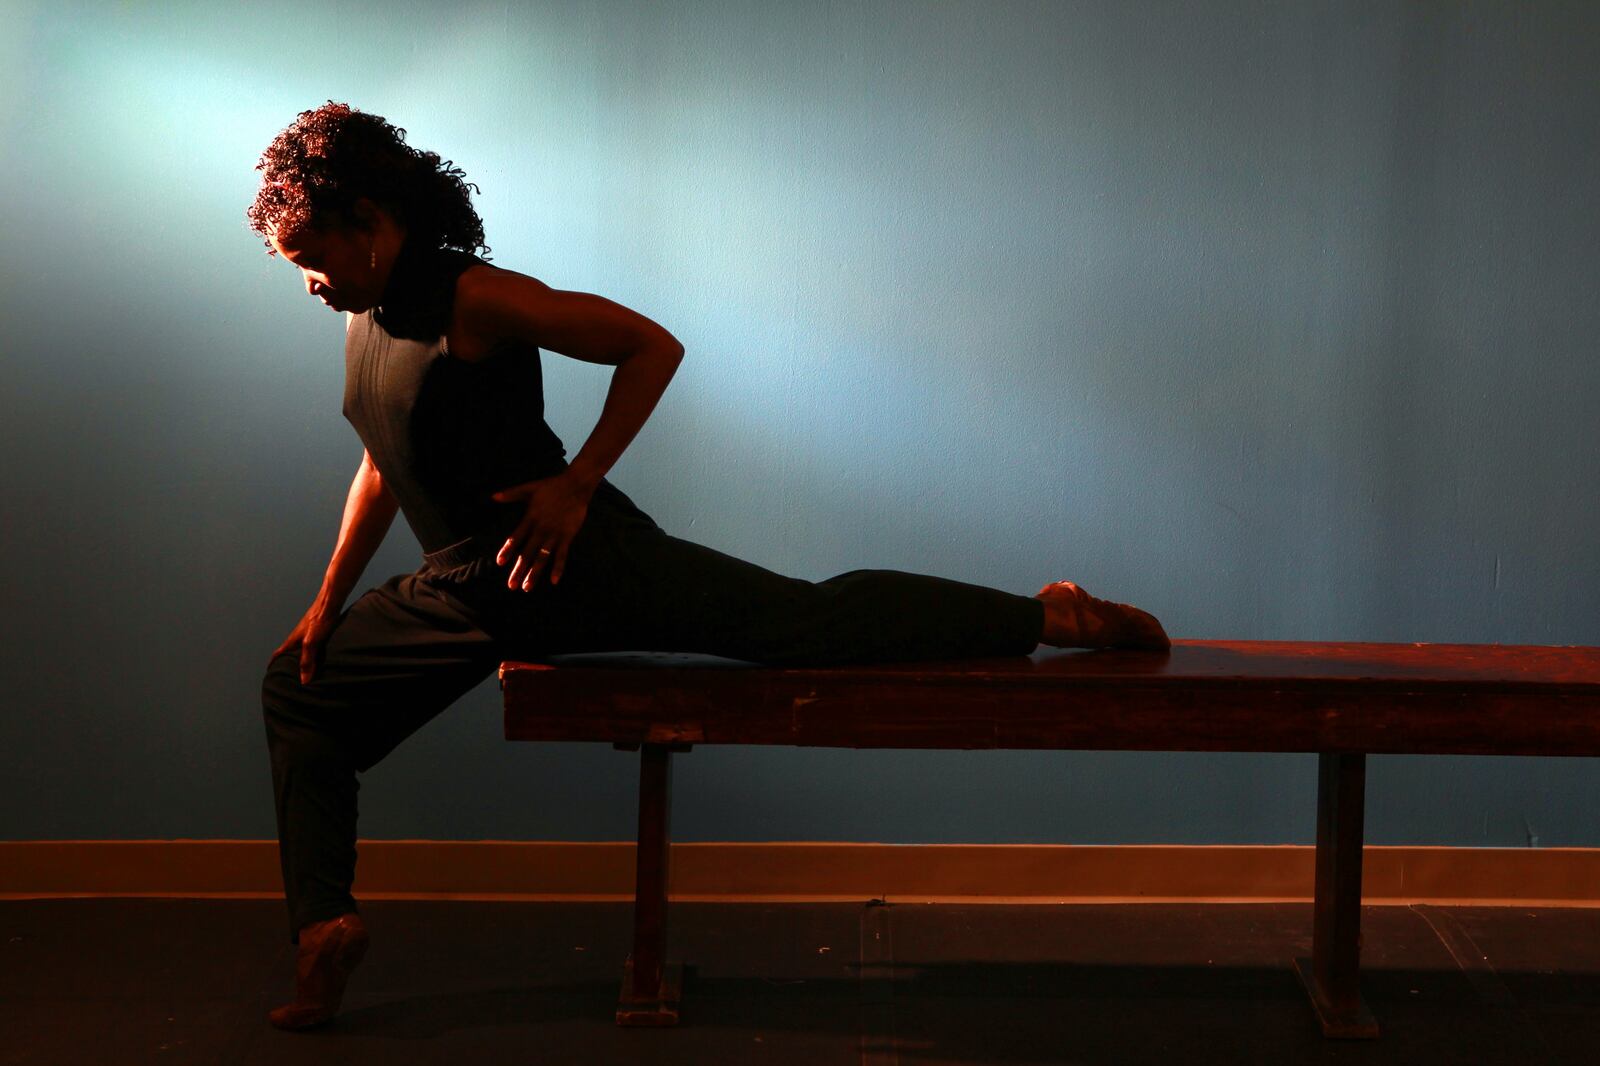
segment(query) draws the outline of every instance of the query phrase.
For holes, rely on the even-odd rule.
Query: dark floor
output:
[[[1309,905],[1225,905],[673,904],[670,954],[693,965],[677,1029],[621,1029],[612,1020],[630,930],[631,904],[363,902],[372,944],[335,1020],[316,1030],[291,1034],[271,1028],[263,1015],[293,992],[293,957],[282,904],[274,901],[87,899],[0,902],[0,1063],[11,1064],[348,1064],[845,1063],[890,1066],[895,1063],[1226,1063],[1587,1064],[1600,1061],[1600,909],[1371,907],[1364,909],[1364,993],[1383,1030],[1377,1042],[1324,1041],[1289,960],[1309,950]]]

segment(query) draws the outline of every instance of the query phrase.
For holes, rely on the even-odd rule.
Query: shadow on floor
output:
[[[1363,992],[1383,1031],[1377,1041],[1325,1041],[1289,961],[1309,949],[1309,906],[1285,904],[1002,905],[673,904],[670,954],[690,964],[678,1028],[629,1030],[613,1023],[632,917],[630,904],[375,901],[361,904],[373,946],[351,982],[339,1017],[317,1030],[284,1034],[265,1023],[265,1012],[292,994],[294,954],[279,901],[85,899],[0,902],[4,962],[0,974],[0,1063],[47,1063],[602,1063],[1288,1063],[1524,1064],[1593,1062],[1600,1051],[1600,909],[1369,907],[1363,909]]]

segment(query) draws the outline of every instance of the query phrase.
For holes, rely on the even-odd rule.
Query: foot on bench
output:
[[[1058,647],[1098,648],[1124,648],[1162,650],[1170,649],[1170,641],[1161,624],[1153,615],[1131,605],[1112,602],[1091,595],[1071,581],[1049,583],[1034,596],[1045,604],[1045,623],[1041,642]]]

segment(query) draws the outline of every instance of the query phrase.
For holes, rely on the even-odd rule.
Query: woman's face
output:
[[[323,230],[308,229],[282,237],[274,235],[270,240],[277,253],[301,271],[307,294],[320,298],[330,309],[359,313],[374,306],[381,295],[375,270],[372,265],[373,235],[353,228],[336,227]]]

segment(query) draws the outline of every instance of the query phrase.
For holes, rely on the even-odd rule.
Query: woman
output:
[[[1070,582],[1051,583],[1032,598],[924,575],[860,569],[817,583],[790,578],[668,534],[605,477],[653,409],[684,355],[683,346],[658,323],[597,295],[554,290],[531,277],[490,264],[470,250],[488,247],[459,170],[405,144],[403,129],[333,101],[305,113],[273,140],[257,166],[264,178],[246,217],[269,249],[298,268],[308,294],[347,315],[345,413],[365,445],[321,591],[267,665],[263,694],[291,942],[298,944],[296,999],[268,1015],[281,1028],[303,1028],[331,1018],[368,941],[353,899],[358,776],[508,658],[611,649],[693,651],[771,664],[804,665],[1025,654],[1041,643],[1062,647],[1168,648],[1161,624],[1143,610],[1094,598]],[[539,348],[616,368],[596,427],[571,461],[544,419]],[[399,511],[425,551],[419,570],[391,578],[342,607]]]

